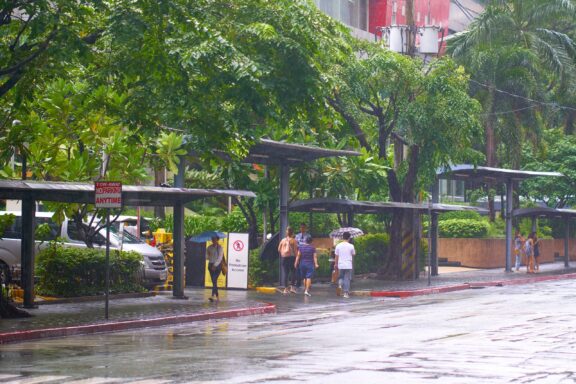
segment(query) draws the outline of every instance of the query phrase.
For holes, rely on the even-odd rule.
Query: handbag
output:
[[[227,275],[228,271],[228,266],[225,258],[223,257],[221,264],[221,270],[223,274],[223,275]]]

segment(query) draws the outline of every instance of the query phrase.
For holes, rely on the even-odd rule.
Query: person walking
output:
[[[534,273],[534,252],[533,254],[534,238],[535,235],[533,231],[529,236],[527,240],[525,242],[525,251],[527,262],[527,273]]]
[[[212,283],[212,296],[208,299],[211,301],[219,301],[218,282],[219,275],[222,271],[222,267],[224,260],[224,252],[223,248],[219,243],[219,236],[214,236],[211,238],[212,244],[207,247],[206,252],[206,257],[209,263],[208,267]]]
[[[286,237],[281,240],[278,249],[278,251],[281,257],[282,269],[282,282],[284,287],[283,294],[296,293],[294,286],[296,278],[295,273],[295,268],[294,266],[298,249],[297,241],[294,237],[294,230],[289,226],[286,231]]]
[[[536,233],[534,233],[533,244],[533,245],[534,267],[535,271],[539,271],[539,265],[540,247],[541,243],[539,238],[538,238]]]
[[[297,243],[299,247],[308,244],[307,240],[312,238],[310,234],[307,231],[307,227],[306,223],[302,222],[300,224],[300,231],[295,237]],[[300,272],[301,272],[299,268],[297,268],[295,277],[296,281],[296,288],[300,288],[302,284],[303,277]]]
[[[344,240],[336,246],[335,251],[336,258],[335,261],[335,268],[339,274],[339,284],[337,293],[344,292],[343,297],[345,298],[349,298],[350,288],[350,282],[352,277],[353,263],[353,259],[355,255],[355,250],[354,245],[350,243],[351,236],[349,232],[344,232],[343,235]]]
[[[518,272],[521,264],[522,254],[522,250],[524,242],[524,239],[520,231],[516,231],[514,242],[515,264],[515,270]]]
[[[312,237],[308,237],[306,240],[306,244],[300,245],[294,266],[300,270],[300,275],[303,279],[305,290],[304,295],[311,296],[310,290],[315,269],[319,267],[317,259],[317,255],[315,247],[311,245],[312,241]]]

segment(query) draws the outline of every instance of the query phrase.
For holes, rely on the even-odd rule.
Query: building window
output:
[[[368,0],[314,0],[320,10],[339,21],[349,26],[366,31],[368,30]]]

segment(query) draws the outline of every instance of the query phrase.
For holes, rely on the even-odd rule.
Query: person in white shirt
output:
[[[209,263],[208,268],[210,273],[212,284],[212,296],[208,299],[211,301],[219,301],[218,284],[218,278],[222,270],[222,265],[224,254],[223,247],[219,243],[219,236],[213,236],[211,245],[207,247],[206,252],[206,257]]]
[[[339,278],[338,295],[342,290],[344,291],[343,298],[349,298],[350,286],[350,282],[352,277],[353,265],[353,259],[355,255],[355,250],[354,245],[349,242],[351,237],[350,232],[344,232],[343,237],[344,241],[338,244],[335,249],[335,270],[339,270]]]

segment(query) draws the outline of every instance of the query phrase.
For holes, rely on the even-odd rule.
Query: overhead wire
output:
[[[509,96],[521,99],[528,102],[545,106],[558,109],[563,109],[567,110],[576,111],[575,107],[566,106],[564,105],[560,105],[556,103],[540,101],[506,91],[496,88],[493,89],[497,92]],[[492,86],[486,84],[472,79],[469,81],[476,84],[488,88],[492,88]]]

